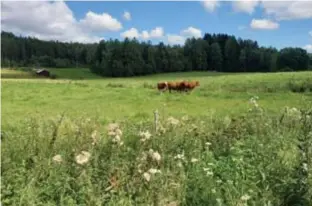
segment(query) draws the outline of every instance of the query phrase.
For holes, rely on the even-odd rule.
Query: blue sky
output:
[[[20,10],[24,8],[6,2],[6,6],[2,6],[2,20],[2,28],[26,35],[33,35],[45,39],[49,39],[87,41],[98,41],[101,37],[106,39],[113,38],[123,39],[126,36],[138,38],[140,40],[150,40],[154,43],[162,42],[173,44],[177,43],[182,44],[187,37],[204,35],[204,33],[225,33],[246,39],[250,39],[257,40],[260,45],[281,48],[289,46],[295,46],[305,48],[312,51],[312,1],[284,2],[238,1],[234,2],[226,1],[215,1],[200,2],[196,1],[186,2],[173,1],[169,2],[146,1],[106,2],[102,1],[92,2],[88,1],[46,2],[23,6],[27,7],[29,12],[35,13],[39,10],[47,13],[44,18],[41,14],[42,22],[36,22],[34,14],[28,14],[24,9],[25,16],[20,15]],[[34,26],[30,25],[28,29],[18,21],[18,17],[4,13],[7,7],[19,11],[20,18],[34,18],[29,20],[42,25],[47,25],[46,31],[39,29]],[[131,18],[126,19],[124,15],[126,11]],[[58,32],[52,31],[52,27],[57,28]],[[64,35],[60,34],[64,28]]]

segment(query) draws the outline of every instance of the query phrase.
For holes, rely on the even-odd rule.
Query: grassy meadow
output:
[[[157,205],[161,206],[194,205],[271,205],[312,205],[311,147],[312,141],[312,72],[300,72],[237,74],[207,72],[173,73],[131,78],[103,78],[90,73],[88,69],[49,69],[58,79],[38,78],[26,71],[2,69],[1,74],[1,168],[1,193],[2,205]],[[200,80],[200,86],[190,93],[159,93],[156,88],[157,81],[184,80]],[[158,110],[159,117],[157,131],[154,122],[154,110]]]

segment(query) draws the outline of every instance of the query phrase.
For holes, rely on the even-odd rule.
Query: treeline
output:
[[[26,37],[17,37],[11,33],[5,32],[1,33],[2,58],[1,67],[14,66],[27,66],[60,67],[90,67],[91,71],[100,75],[113,77],[145,75],[149,74],[167,72],[190,71],[209,71],[232,72],[267,72],[308,70],[311,64],[312,58],[304,49],[298,48],[284,48],[279,51],[275,48],[271,47],[260,47],[256,41],[250,40],[245,40],[226,34],[205,34],[203,38],[194,39],[196,38],[187,39],[183,46],[172,46],[161,43],[152,46],[151,42],[140,42],[135,39],[130,39],[126,38],[124,41],[114,40],[102,41],[96,44],[66,43],[54,41],[42,41],[34,38]]]
[[[41,67],[57,67],[61,68],[68,67],[85,67],[91,65],[93,60],[96,49],[98,44],[65,43],[56,41],[44,41],[29,37],[18,37],[11,33],[1,31],[1,66],[4,67],[43,66]]]

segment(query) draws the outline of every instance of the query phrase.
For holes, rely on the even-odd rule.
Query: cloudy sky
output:
[[[281,48],[288,46],[295,46],[305,48],[312,52],[312,1],[231,1],[209,1],[180,2],[176,1],[168,2],[164,1],[144,2],[140,1],[132,2],[78,1],[27,1],[1,1],[1,30],[10,31],[18,35],[25,35],[34,36],[46,40],[74,41],[85,42],[96,42],[102,39],[133,37],[143,40],[150,40],[154,43],[162,42],[172,44],[183,44],[186,37],[201,37],[205,32],[212,33],[223,33],[232,34],[238,37],[257,40],[260,45]]]

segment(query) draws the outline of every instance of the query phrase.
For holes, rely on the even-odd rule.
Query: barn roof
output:
[[[35,71],[37,72],[35,73],[40,73],[44,71],[50,72],[44,69],[39,69]]]

